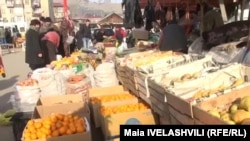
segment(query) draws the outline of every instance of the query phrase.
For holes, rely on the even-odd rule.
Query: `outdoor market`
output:
[[[156,34],[143,29],[131,29],[131,35],[135,41],[133,48],[128,48],[124,41],[118,46],[118,39],[109,37],[104,39],[101,43],[97,43],[95,47],[81,50],[75,50],[68,56],[56,55],[56,60],[52,61],[44,67],[33,70],[26,79],[18,81],[15,85],[15,93],[10,100],[13,108],[0,115],[0,125],[12,125],[16,141],[78,141],[82,140],[87,141],[120,140],[120,125],[238,125],[250,125],[250,82],[249,52],[250,20],[240,20],[225,24],[205,31],[204,13],[194,19],[190,18],[190,13],[195,5],[200,4],[200,10],[204,10],[202,1],[175,0],[169,1],[159,0],[154,5],[160,4],[185,10],[185,19],[179,19],[186,29],[196,22],[196,18],[200,19],[200,36],[195,37],[189,34],[190,42],[187,53],[183,50],[160,50],[158,42],[162,39]],[[234,1],[207,1],[221,11],[222,22],[228,20],[224,10],[227,5],[239,5],[243,8],[243,3]],[[0,54],[0,76],[8,75],[4,68],[3,62]],[[142,7],[146,7],[146,4],[138,3]],[[242,19],[244,14],[236,15]],[[168,11],[167,14],[174,14]]]

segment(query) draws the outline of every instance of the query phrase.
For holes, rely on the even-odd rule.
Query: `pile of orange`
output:
[[[124,105],[114,106],[101,107],[101,112],[103,116],[106,116],[119,113],[131,112],[142,111],[149,109],[151,109],[148,106],[142,103],[138,103],[136,104],[128,104]]]
[[[65,135],[69,135],[73,134],[82,133],[86,132],[86,123],[84,119],[77,116],[74,116],[70,114],[66,115],[62,114],[54,114],[44,119],[32,120],[28,121],[28,122],[23,134],[23,139],[26,141],[34,140],[39,139],[44,139],[61,136]]]
[[[127,93],[123,94],[119,94],[113,95],[102,96],[96,97],[91,98],[91,102],[94,103],[102,103],[116,101],[127,100],[131,99],[135,99],[136,97],[134,95]]]

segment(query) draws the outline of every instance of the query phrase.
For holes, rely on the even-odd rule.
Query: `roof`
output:
[[[104,17],[99,21],[97,21],[99,22],[97,23],[102,22],[108,18],[113,15],[115,15],[121,18],[122,19],[123,19],[120,15],[114,12],[113,12],[109,14]]]

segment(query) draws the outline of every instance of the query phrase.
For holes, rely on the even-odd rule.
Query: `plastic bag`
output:
[[[58,72],[62,74],[65,79],[67,79],[71,76],[75,74],[74,70],[72,69],[69,69],[65,70],[59,70]]]

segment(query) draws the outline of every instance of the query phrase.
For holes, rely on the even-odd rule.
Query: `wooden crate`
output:
[[[215,124],[220,125],[227,124],[227,123],[220,119],[208,113],[207,111],[214,109],[215,109],[224,105],[229,105],[236,100],[243,97],[248,96],[249,96],[250,87],[248,84],[248,86],[241,88],[233,90],[230,92],[219,96],[215,98],[210,99],[199,103],[193,106],[192,106],[195,122],[196,120],[196,125],[197,123],[210,124]],[[227,108],[229,107],[224,107]]]
[[[129,83],[125,85],[127,85],[129,90],[134,94],[138,96],[139,95],[138,90],[137,81],[136,83],[135,74],[135,70],[127,66],[125,66],[125,70],[127,78],[128,79],[126,83]]]
[[[184,125],[194,125],[194,119],[191,117],[182,113],[180,110],[175,108],[170,105],[168,105],[168,107],[170,115],[171,122],[172,124],[176,124],[178,123]]]
[[[170,114],[169,118],[170,116],[170,124],[173,125],[184,125],[179,121],[177,120],[175,116]]]
[[[160,125],[170,125],[171,124],[170,115],[166,117],[162,116],[160,116],[159,119]]]
[[[124,67],[125,66],[116,65],[116,71],[118,79],[123,85],[124,83],[124,82],[127,77]]]

